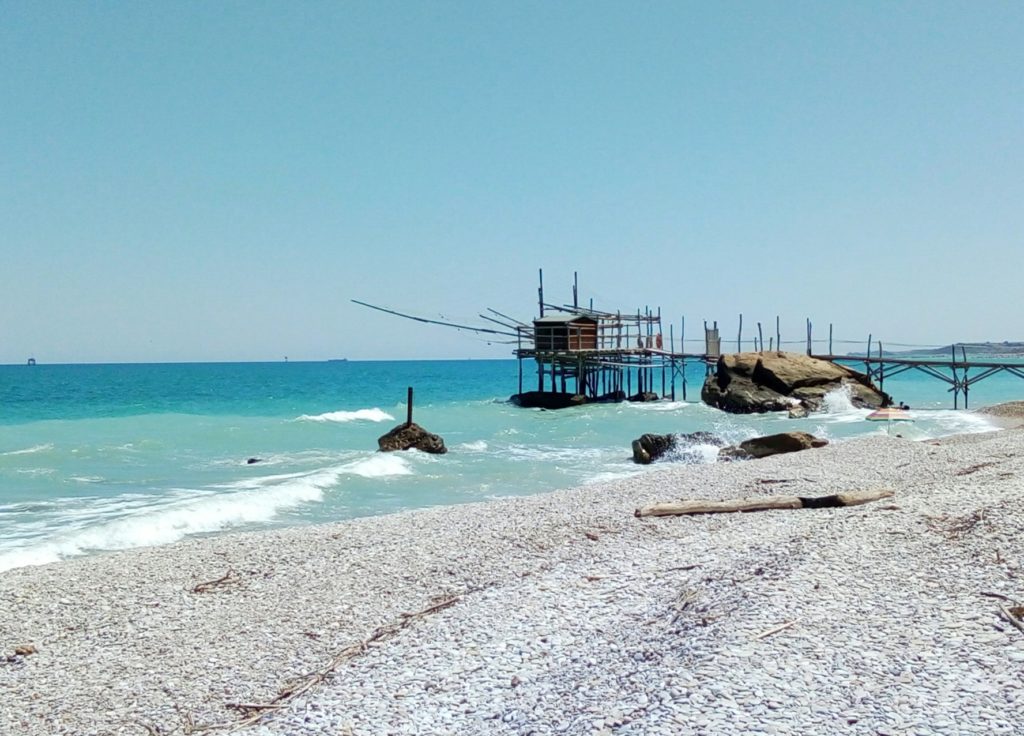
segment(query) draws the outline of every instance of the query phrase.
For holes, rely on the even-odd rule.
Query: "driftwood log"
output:
[[[818,497],[778,496],[755,497],[717,501],[709,500],[687,500],[658,503],[636,509],[634,516],[638,517],[755,511],[777,509],[822,508],[834,507],[854,506],[892,497],[894,493],[890,488],[864,491],[853,491]]]

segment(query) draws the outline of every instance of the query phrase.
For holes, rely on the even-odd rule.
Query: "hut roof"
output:
[[[534,320],[534,324],[565,324],[579,321],[583,321],[592,323],[596,323],[597,320],[588,316],[570,313],[559,313],[548,315]]]

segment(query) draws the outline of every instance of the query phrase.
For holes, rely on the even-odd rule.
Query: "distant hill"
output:
[[[967,357],[982,358],[1024,358],[1024,342],[1017,342],[1005,341],[1003,342],[973,342],[957,343],[937,348],[927,349],[922,348],[900,351],[883,350],[883,356],[897,357],[918,356],[946,357],[951,355],[955,346],[957,358],[961,358],[962,350],[966,351]],[[849,354],[859,356],[864,356],[864,351]],[[872,354],[877,356],[877,352]]]

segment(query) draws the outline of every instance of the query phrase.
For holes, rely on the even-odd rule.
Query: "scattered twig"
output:
[[[1018,606],[1012,609],[1000,604],[999,609],[1002,615],[1007,621],[1021,632],[1024,633],[1024,623],[1014,614],[1017,613],[1024,614],[1024,607]]]
[[[267,703],[227,703],[226,707],[242,711],[246,714],[237,722],[210,724],[195,727],[189,718],[185,724],[185,734],[224,730],[234,730],[257,723],[267,712],[284,708],[292,700],[328,679],[342,664],[366,651],[371,644],[392,637],[418,620],[454,605],[462,599],[462,595],[453,595],[436,601],[425,608],[415,612],[403,613],[397,620],[379,627],[364,639],[341,650],[322,668],[304,675],[282,686],[276,696]]]
[[[975,464],[962,469],[954,473],[955,476],[963,476],[972,474],[984,468],[999,464],[997,461],[988,461],[976,464]]]
[[[791,627],[797,623],[797,619],[793,620],[782,624],[760,633],[754,637],[754,640],[761,640]]]
[[[702,566],[698,563],[693,564],[664,569],[660,571],[666,573],[670,572],[687,571],[695,569]]]
[[[591,532],[585,532],[585,536],[592,541],[598,541],[600,536],[595,533]]]
[[[1014,600],[1009,597],[997,592],[981,591],[978,594],[987,597],[994,598],[1009,602],[1014,602]]]
[[[671,625],[675,625],[678,620],[689,607],[698,597],[697,591],[690,589],[686,589],[679,595],[673,605],[675,613],[671,621]]]
[[[225,707],[235,710],[241,711],[247,715],[254,711],[274,710],[283,708],[284,706],[280,704],[239,703],[226,703]]]
[[[191,593],[203,593],[208,592],[218,587],[239,582],[232,568],[229,568],[225,575],[215,580],[199,583],[191,589]]]
[[[961,537],[974,529],[978,524],[986,522],[986,509],[982,508],[963,516],[926,516],[929,528],[951,539]]]

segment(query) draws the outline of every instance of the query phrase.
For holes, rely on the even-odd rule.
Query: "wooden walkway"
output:
[[[884,380],[912,370],[916,370],[946,383],[949,387],[946,391],[953,394],[954,409],[959,408],[959,400],[962,393],[964,409],[969,408],[969,393],[971,386],[987,378],[1005,372],[1024,379],[1024,361],[1001,361],[967,360],[965,356],[959,361],[953,355],[950,360],[885,357],[831,355],[813,355],[812,357],[839,363],[849,363],[863,366],[866,374],[884,391]]]

